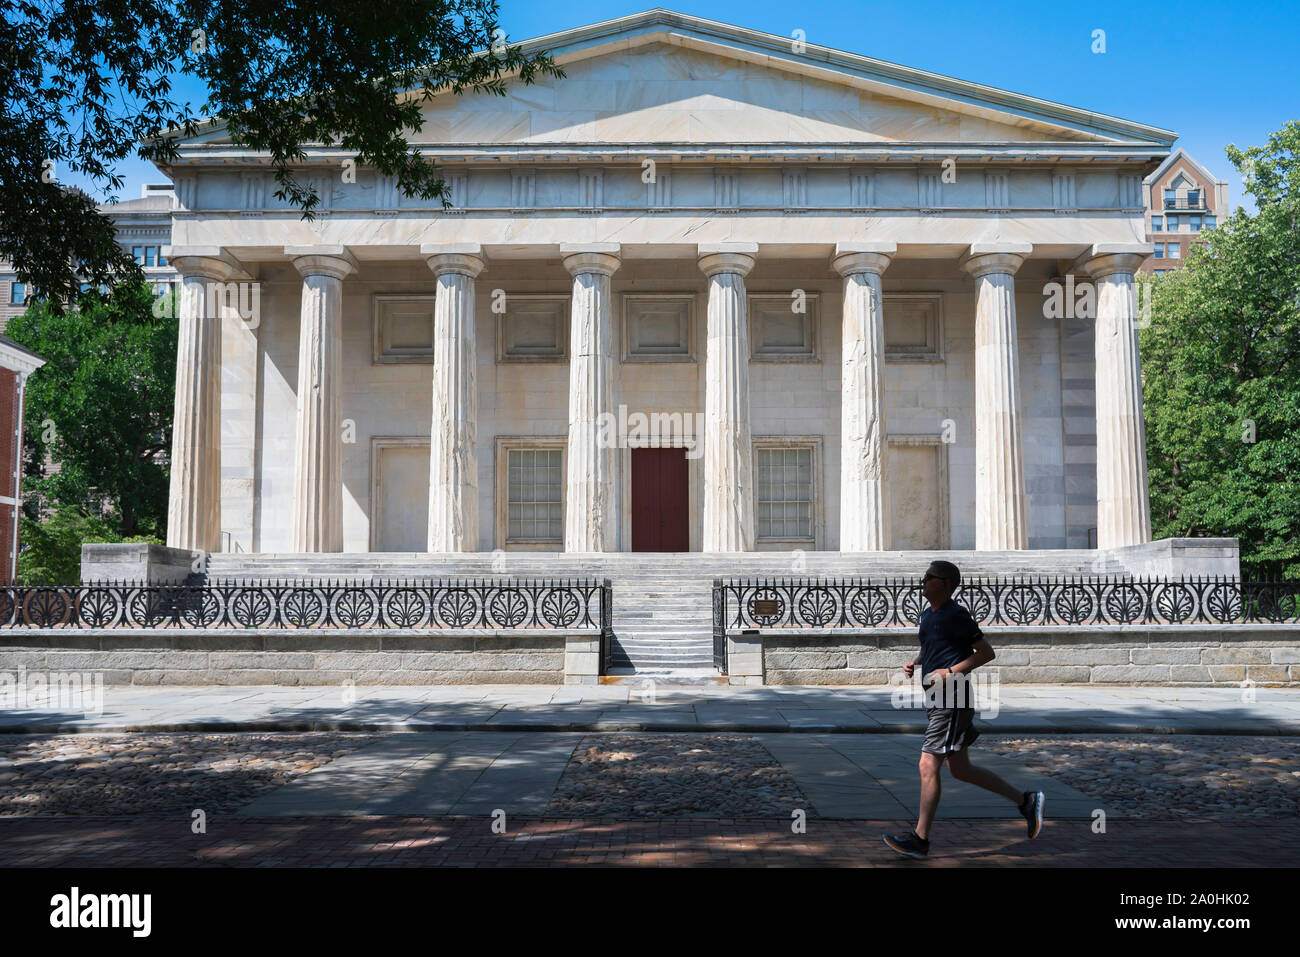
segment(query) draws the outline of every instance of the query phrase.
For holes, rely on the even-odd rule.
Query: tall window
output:
[[[1175,216],[1168,216],[1167,218],[1166,231],[1171,232],[1177,232],[1180,227],[1179,217]]]
[[[1167,247],[1167,252],[1168,258],[1173,259],[1180,258],[1180,245],[1177,243],[1169,243]]]
[[[162,247],[158,247],[158,255],[157,260],[158,266],[163,267],[167,266],[167,261],[165,257],[162,252]]]
[[[137,264],[143,265],[145,261],[144,256],[144,247],[140,246],[134,246],[132,249],[132,254],[134,259]]]
[[[1166,189],[1164,192],[1166,207],[1175,207],[1176,203],[1177,193],[1176,189]]]
[[[813,539],[813,499],[812,452],[811,448],[760,448],[757,455],[758,477],[757,514],[757,534],[760,539]]]
[[[1164,257],[1165,243],[1154,243],[1154,251],[1153,258],[1158,259],[1163,259]]]
[[[151,267],[156,264],[156,255],[158,247],[149,246],[144,248],[144,266]]]
[[[1189,227],[1191,232],[1198,232],[1201,230],[1202,222],[1202,218],[1199,216],[1189,216]]]
[[[1152,216],[1152,232],[1159,232],[1163,230],[1163,218],[1159,216]]]
[[[13,282],[11,286],[10,295],[10,300],[11,304],[20,305],[26,303],[26,295],[25,284],[18,282]]]
[[[561,449],[510,449],[508,455],[507,539],[517,541],[559,541],[563,539],[562,518],[562,500]]]
[[[1204,229],[1213,229],[1216,225],[1216,216],[1204,216]]]
[[[1195,208],[1199,205],[1200,199],[1200,190],[1189,190],[1187,194],[1187,202],[1189,208]]]

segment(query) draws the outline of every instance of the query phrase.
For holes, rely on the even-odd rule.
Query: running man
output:
[[[940,772],[945,760],[953,777],[1002,795],[1014,803],[1026,820],[1029,839],[1036,838],[1042,827],[1044,798],[1043,791],[1018,791],[995,773],[971,763],[966,750],[980,734],[973,726],[975,708],[968,675],[976,668],[994,659],[994,652],[967,609],[951,599],[961,580],[958,567],[948,561],[933,561],[923,579],[923,594],[930,605],[920,618],[920,653],[902,669],[910,680],[918,663],[922,670],[922,684],[927,688],[926,703],[928,723],[919,764],[921,787],[919,816],[914,832],[904,835],[882,835],[885,843],[898,853],[914,858],[927,858],[929,847],[929,833],[941,796]]]

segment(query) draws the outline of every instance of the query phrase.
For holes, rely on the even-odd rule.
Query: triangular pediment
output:
[[[543,77],[533,84],[512,83],[505,97],[482,93],[440,96],[424,110],[425,126],[416,142],[454,144],[492,143],[728,144],[779,143],[986,143],[1107,142],[1106,136],[1028,118],[1002,116],[986,108],[933,105],[865,89],[848,81],[809,76],[720,54],[693,50],[663,42],[652,42],[563,64],[566,78]]]
[[[561,79],[542,74],[530,86],[506,76],[507,95],[444,90],[423,106],[424,126],[410,141],[423,146],[535,147],[553,143],[573,146],[653,144],[688,147],[769,144],[905,147],[1004,145],[1010,149],[1060,142],[1074,151],[1123,147],[1165,156],[1176,135],[1166,130],[829,48],[661,9],[656,9],[517,43],[526,54],[548,52],[567,75]],[[217,128],[188,139],[192,143],[221,144],[225,130]]]

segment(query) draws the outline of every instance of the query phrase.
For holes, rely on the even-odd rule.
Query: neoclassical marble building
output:
[[[220,127],[185,140],[171,174],[178,198],[168,259],[183,277],[168,544],[207,551],[312,552],[899,550],[1112,548],[1150,540],[1134,274],[1146,256],[1142,180],[1170,153],[1174,132],[680,13],[655,10],[527,41],[526,50],[549,50],[567,74],[497,96],[445,93],[427,105],[417,148],[445,173],[452,205],[410,198],[338,149],[309,149],[304,170],[323,195],[314,223],[275,198],[266,158],[231,146]],[[1092,284],[1096,315],[1045,315],[1048,289]]]

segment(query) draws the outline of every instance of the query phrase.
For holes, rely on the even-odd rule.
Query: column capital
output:
[[[358,263],[348,247],[340,245],[318,245],[314,246],[284,246],[284,254],[292,259],[294,266],[304,278],[311,276],[326,276],[341,280],[358,270]]]
[[[1032,245],[1024,242],[991,242],[971,244],[967,253],[960,261],[960,267],[975,279],[991,273],[999,273],[1014,275],[1028,256],[1032,253]]]
[[[245,280],[252,279],[243,264],[224,247],[216,246],[196,246],[170,245],[162,247],[162,254],[181,276],[194,276],[213,281],[225,282],[234,279]]]
[[[430,268],[437,277],[445,273],[459,273],[474,278],[487,266],[480,244],[421,244],[420,251]]]
[[[743,277],[751,271],[756,261],[759,244],[751,242],[728,242],[721,243],[697,244],[698,267],[709,277],[722,272],[738,273]]]
[[[571,276],[576,276],[581,273],[596,273],[611,277],[621,264],[621,245],[616,243],[560,243],[560,252],[564,266]]]
[[[1097,280],[1118,272],[1135,273],[1145,259],[1154,253],[1154,246],[1149,243],[1096,243],[1073,261],[1070,271],[1083,273]]]
[[[881,275],[891,262],[897,251],[897,244],[890,242],[855,242],[853,243],[837,243],[832,258],[831,266],[843,277],[854,273],[865,272]]]

